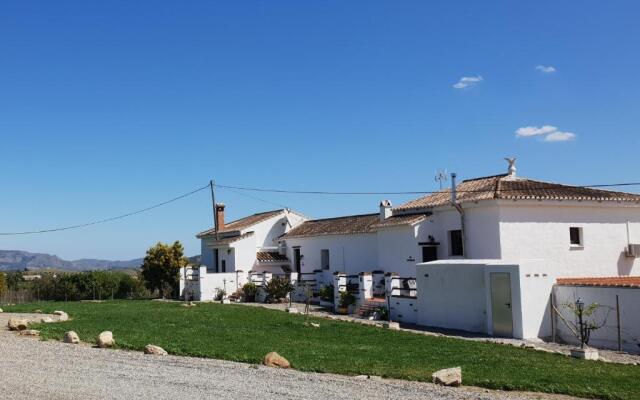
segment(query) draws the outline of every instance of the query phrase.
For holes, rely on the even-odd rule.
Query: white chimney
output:
[[[392,203],[388,200],[384,200],[380,202],[380,221],[383,222],[388,218],[392,216]]]

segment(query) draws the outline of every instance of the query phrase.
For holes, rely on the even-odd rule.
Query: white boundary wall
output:
[[[526,338],[547,337],[551,335],[550,297],[555,277],[543,261],[531,260],[514,263],[498,260],[444,260],[427,263],[417,264],[417,324],[493,335],[491,303],[490,276],[491,272],[505,272],[510,274],[512,308],[513,338]]]
[[[620,312],[622,351],[640,353],[640,288],[577,286],[556,285],[554,289],[554,295],[556,307],[563,317],[577,324],[575,315],[566,307],[566,303],[574,303],[579,296],[586,305],[597,303],[602,306],[595,314],[596,322],[601,324],[606,318],[606,326],[593,332],[589,344],[594,347],[618,349],[618,335],[616,309],[616,295],[618,296]],[[556,318],[557,322],[556,332],[559,338],[570,343],[578,343],[577,339],[566,325],[560,318]]]

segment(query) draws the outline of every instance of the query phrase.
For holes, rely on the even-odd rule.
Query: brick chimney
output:
[[[225,221],[224,217],[225,213],[225,204],[221,203],[216,203],[215,207],[216,213],[216,231],[219,231],[225,228]]]

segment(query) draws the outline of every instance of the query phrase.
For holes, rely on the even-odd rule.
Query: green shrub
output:
[[[334,303],[334,288],[333,284],[329,284],[329,285],[322,286],[319,291],[319,295],[321,299],[322,300],[327,302]]]
[[[267,294],[266,301],[274,303],[276,302],[280,302],[287,297],[287,296],[294,288],[290,281],[288,279],[277,277],[273,277],[266,285],[265,289]]]
[[[226,295],[226,291],[223,289],[217,289],[216,295],[214,299],[220,301],[223,300]]]
[[[351,305],[355,304],[356,300],[355,296],[352,294],[346,291],[342,292],[340,292],[340,301],[339,306],[343,308],[347,308]]]
[[[244,301],[249,302],[255,302],[256,296],[258,292],[258,286],[256,285],[252,282],[247,282],[242,288],[242,292],[244,300]]]

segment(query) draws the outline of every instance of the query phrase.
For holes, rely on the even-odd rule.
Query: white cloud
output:
[[[515,131],[517,137],[526,137],[543,135],[551,133],[557,131],[557,128],[554,126],[546,125],[541,127],[529,126],[520,128]]]
[[[479,83],[483,81],[483,77],[481,76],[477,76],[473,77],[463,77],[455,84],[452,86],[456,89],[463,89],[468,87],[472,87]]]
[[[575,133],[567,132],[557,131],[552,133],[551,133],[545,137],[544,141],[551,142],[566,141],[573,140],[577,137]]]
[[[542,72],[546,74],[548,74],[556,72],[556,71],[555,67],[551,66],[538,65],[534,68],[537,70]]]
[[[543,141],[548,142],[556,142],[573,140],[577,138],[576,133],[560,131],[556,126],[545,125],[540,127],[533,126],[529,126],[518,128],[515,132],[516,137],[527,137],[544,136]]]

